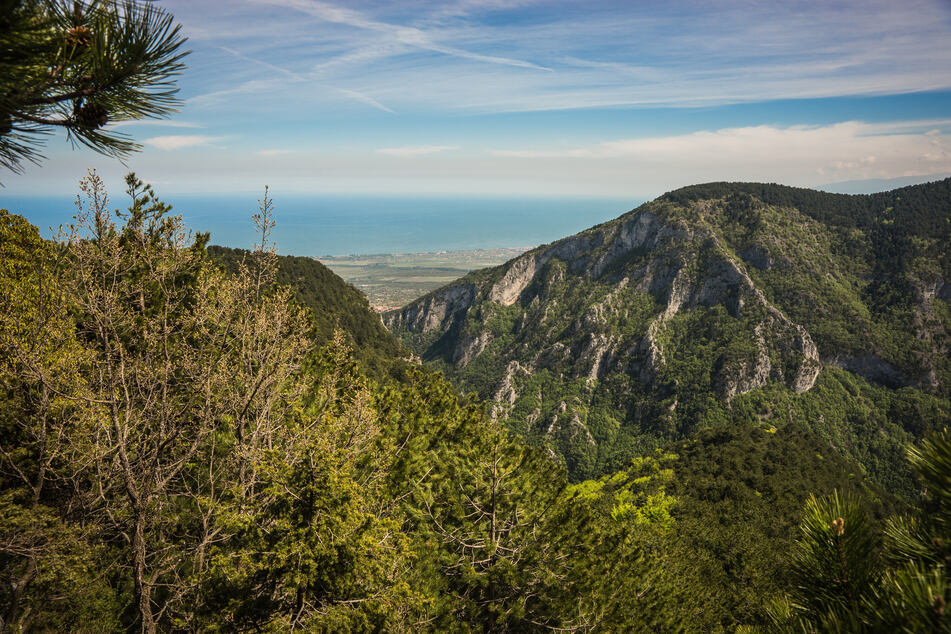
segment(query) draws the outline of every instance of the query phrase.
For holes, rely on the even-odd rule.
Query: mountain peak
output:
[[[530,251],[499,267],[476,272],[384,317],[386,324],[420,355],[493,402],[492,413],[590,476],[615,463],[619,446],[645,448],[734,415],[744,395],[780,390],[794,397],[810,392],[824,374],[846,371],[890,388],[913,386],[931,393],[947,394],[951,372],[946,356],[951,325],[948,231],[938,232],[951,207],[941,197],[951,191],[951,180],[871,196],[849,196],[757,183],[710,183],[676,190],[606,223]]]

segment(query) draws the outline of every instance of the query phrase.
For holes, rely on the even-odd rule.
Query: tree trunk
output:
[[[14,584],[13,592],[8,608],[4,617],[0,617],[0,632],[11,631],[23,630],[24,621],[30,612],[29,605],[23,613],[18,615],[18,611],[24,606],[21,605],[23,592],[32,580],[37,571],[37,563],[35,557],[30,557],[24,572]]]
[[[151,584],[146,581],[146,547],[144,533],[145,518],[143,510],[137,509],[135,513],[135,527],[133,537],[134,579],[135,583],[135,590],[141,622],[141,631],[146,634],[153,634],[157,631],[151,604]]]

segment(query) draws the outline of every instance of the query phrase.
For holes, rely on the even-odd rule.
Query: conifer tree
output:
[[[946,612],[951,593],[947,572],[951,557],[948,547],[951,523],[951,433],[946,429],[931,436],[909,450],[909,458],[922,486],[922,504],[915,514],[889,519],[881,536],[874,531],[858,501],[842,499],[837,495],[824,499],[811,498],[807,504],[794,564],[796,588],[790,596],[776,602],[771,610],[772,630],[782,632],[951,632],[951,618]]]
[[[0,165],[20,172],[24,160],[38,163],[43,139],[57,128],[65,129],[68,141],[110,156],[123,156],[140,148],[129,136],[108,128],[106,124],[144,118],[162,118],[174,112],[177,105],[175,78],[184,69],[183,58],[189,53],[181,48],[186,41],[172,15],[152,3],[135,0],[0,0]]]

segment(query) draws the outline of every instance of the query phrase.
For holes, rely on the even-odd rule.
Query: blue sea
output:
[[[504,198],[500,197],[279,196],[274,202],[277,225],[274,234],[280,254],[311,256],[419,252],[534,246],[556,240],[618,216],[644,201],[618,198],[543,197]],[[182,215],[187,225],[195,231],[211,231],[211,244],[248,248],[255,240],[251,214],[258,208],[255,195],[222,195],[164,195],[163,199],[174,205],[173,213]],[[4,196],[0,191],[0,207],[22,214],[49,238],[49,228],[69,223],[75,210],[72,199],[64,197],[40,197]],[[126,201],[118,197],[113,199],[113,206],[124,205]]]

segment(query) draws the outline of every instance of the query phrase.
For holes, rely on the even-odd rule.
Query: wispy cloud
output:
[[[247,94],[252,104],[296,101],[332,107],[342,96],[390,113],[501,113],[616,107],[694,107],[776,100],[879,95],[951,89],[951,6],[944,0],[846,0],[832,4],[815,1],[781,4],[760,1],[713,4],[692,0],[650,6],[593,0],[581,10],[560,3],[507,0],[395,3],[348,3],[317,0],[238,0],[203,10],[199,37],[212,37],[215,49],[239,62],[230,73],[208,74],[208,92],[189,100],[191,105],[211,107],[236,94]],[[214,30],[207,14],[216,14]]]
[[[372,44],[349,51],[326,60],[321,60],[314,64],[311,70],[312,74],[318,77],[327,76],[339,69],[371,63],[403,53],[407,49],[404,45],[397,43],[372,43]]]
[[[248,80],[225,89],[200,94],[189,98],[186,103],[191,106],[207,106],[216,105],[235,95],[251,95],[256,94],[266,97],[272,94],[275,89],[279,89],[286,86],[286,81],[271,78]]]
[[[262,3],[287,7],[312,16],[324,21],[371,31],[387,36],[395,41],[405,45],[456,57],[482,62],[551,72],[552,69],[532,62],[503,56],[477,53],[446,44],[440,41],[433,32],[413,27],[376,20],[362,12],[315,0],[256,0]]]
[[[241,53],[229,47],[219,46],[219,49],[237,58],[260,66],[267,69],[278,73],[290,78],[300,81],[306,81],[305,77],[281,67],[249,56]]]
[[[340,94],[388,113],[395,113],[394,110],[381,103],[372,97],[364,93],[354,90],[332,86],[331,85],[330,89]]]
[[[387,148],[382,148],[375,150],[379,154],[400,157],[411,157],[427,155],[452,150],[458,149],[458,146],[437,145],[439,146],[414,146]]]
[[[189,147],[209,145],[222,139],[222,137],[218,137],[198,135],[172,135],[168,136],[162,136],[145,139],[143,143],[162,150],[171,151]]]
[[[781,4],[767,0],[673,0],[667,3],[547,0],[163,0],[190,38],[189,70],[182,76],[183,121],[125,123],[157,128],[131,128],[153,148],[134,157],[137,172],[172,182],[194,177],[197,187],[240,186],[248,180],[284,181],[288,187],[415,190],[648,193],[703,180],[775,180],[802,185],[948,171],[949,123],[916,121],[947,111],[951,100],[951,10],[947,0],[798,0]],[[59,152],[53,145],[43,175],[51,173],[55,157],[69,165],[88,162],[89,154]],[[229,152],[214,146],[219,139],[229,139]],[[885,124],[858,123],[861,119],[899,121]],[[202,152],[160,151],[203,146]]]

